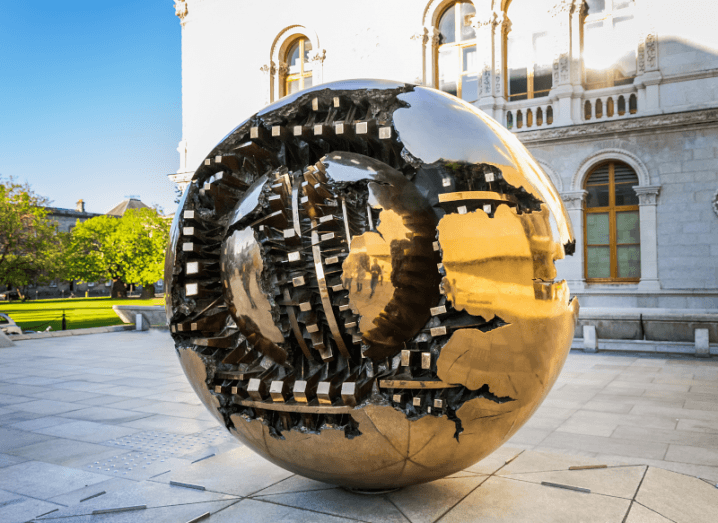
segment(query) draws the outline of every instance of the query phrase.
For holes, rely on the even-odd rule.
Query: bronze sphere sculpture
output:
[[[203,403],[232,434],[268,460],[298,474],[347,487],[377,490],[430,481],[466,468],[491,453],[520,428],[542,402],[560,372],[572,340],[578,309],[564,281],[557,282],[554,261],[574,251],[570,222],[556,189],[515,137],[475,107],[437,90],[389,81],[359,80],[328,83],[285,97],[242,123],[214,148],[195,173],[174,220],[166,264],[167,316],[183,369]]]

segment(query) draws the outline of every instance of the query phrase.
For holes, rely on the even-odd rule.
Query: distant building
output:
[[[262,107],[298,90],[327,82],[355,78],[379,78],[419,84],[452,93],[486,112],[523,142],[555,184],[571,217],[577,243],[575,255],[556,262],[559,272],[584,307],[717,309],[718,305],[718,31],[718,3],[702,0],[392,0],[365,0],[361,2],[270,0],[263,2],[231,2],[220,0],[174,0],[182,28],[182,97],[183,131],[178,172],[169,177],[184,189],[202,160],[225,135]]]
[[[46,217],[57,222],[59,232],[70,232],[76,225],[78,221],[83,222],[89,219],[97,216],[101,216],[101,214],[85,212],[84,202],[81,198],[77,203],[75,209],[67,209],[52,207],[45,207],[45,209],[48,213]]]
[[[110,216],[121,217],[129,210],[148,208],[151,208],[139,200],[134,198],[130,198],[123,201],[110,210],[106,214]]]

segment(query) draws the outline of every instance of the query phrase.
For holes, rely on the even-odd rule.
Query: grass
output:
[[[24,302],[0,303],[0,311],[9,315],[23,330],[45,331],[49,325],[55,331],[62,329],[62,316],[65,312],[67,329],[75,329],[119,325],[124,324],[112,309],[112,305],[135,305],[140,306],[163,305],[163,298],[144,300],[134,298],[122,299],[111,299],[107,297],[92,298],[35,300]]]

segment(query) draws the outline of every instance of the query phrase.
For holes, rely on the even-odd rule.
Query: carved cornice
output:
[[[639,198],[639,205],[657,205],[657,198],[660,192],[661,186],[634,186],[633,188],[637,194]]]
[[[175,0],[174,5],[175,10],[175,14],[180,20],[181,26],[184,27],[186,23],[185,19],[188,13],[188,6],[186,0]]]
[[[309,61],[317,62],[321,64],[322,63],[323,63],[326,57],[326,51],[325,49],[321,49],[314,54],[309,57]]]
[[[718,109],[707,109],[697,111],[674,113],[644,117],[636,117],[602,122],[590,123],[533,131],[528,131],[515,133],[523,144],[535,144],[556,141],[595,139],[607,135],[621,134],[629,132],[669,132],[675,129],[700,125],[718,125]]]
[[[582,209],[585,198],[588,192],[584,190],[580,190],[576,191],[561,192],[560,196],[567,210],[576,209]]]
[[[276,65],[273,61],[270,61],[270,63],[266,64],[261,67],[260,66],[260,71],[271,76],[275,75],[277,70]]]

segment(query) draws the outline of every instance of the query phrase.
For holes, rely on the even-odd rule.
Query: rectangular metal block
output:
[[[438,241],[434,241],[432,245],[434,251],[439,251],[440,249],[439,243]]]
[[[445,304],[440,306],[434,307],[430,309],[431,316],[435,316],[447,313]]]
[[[391,139],[392,137],[392,128],[390,127],[380,127],[379,130],[379,138],[382,139]]]
[[[485,174],[485,181],[488,182],[492,182],[495,180],[494,173],[490,172],[486,173]]]
[[[492,208],[491,204],[484,204],[483,206],[483,210],[486,214],[490,214],[492,212]]]
[[[467,214],[467,207],[465,206],[459,206],[457,209],[458,214],[464,215],[462,214]]]
[[[434,409],[442,409],[444,405],[443,404],[443,400],[438,398],[434,400],[433,405]]]
[[[327,265],[335,264],[339,262],[339,257],[337,256],[332,256],[325,259],[324,262]]]
[[[302,126],[294,126],[293,129],[293,135],[296,136],[302,136],[303,128]]]
[[[288,255],[288,261],[291,262],[298,262],[302,260],[301,253],[298,251],[293,251],[295,252],[290,252]]]
[[[307,396],[307,390],[308,382],[305,380],[296,380],[293,389],[293,395],[294,399],[298,402],[304,403],[308,403],[309,399]]]
[[[247,388],[247,392],[251,398],[256,401],[262,401],[266,395],[266,384],[261,380],[257,378],[254,378],[249,380]]]
[[[317,389],[317,398],[320,404],[332,404],[332,399],[330,396],[332,385],[330,382],[323,381],[318,384]]]
[[[185,290],[186,296],[193,296],[197,295],[199,291],[197,283],[187,283],[186,286]]]
[[[401,350],[400,366],[405,366],[405,367],[410,365],[411,361],[411,351],[409,350]]]
[[[421,407],[422,405],[422,397],[420,396],[415,396],[412,400],[412,402],[413,406],[417,407]]]
[[[431,336],[434,337],[442,336],[447,334],[447,330],[446,326],[439,326],[441,327],[437,327],[431,328],[430,333]]]
[[[297,276],[299,277],[295,277],[292,279],[292,283],[294,287],[299,287],[305,285],[305,280],[304,276]]]
[[[422,352],[421,355],[421,368],[426,370],[431,368],[431,353],[429,352]]]

